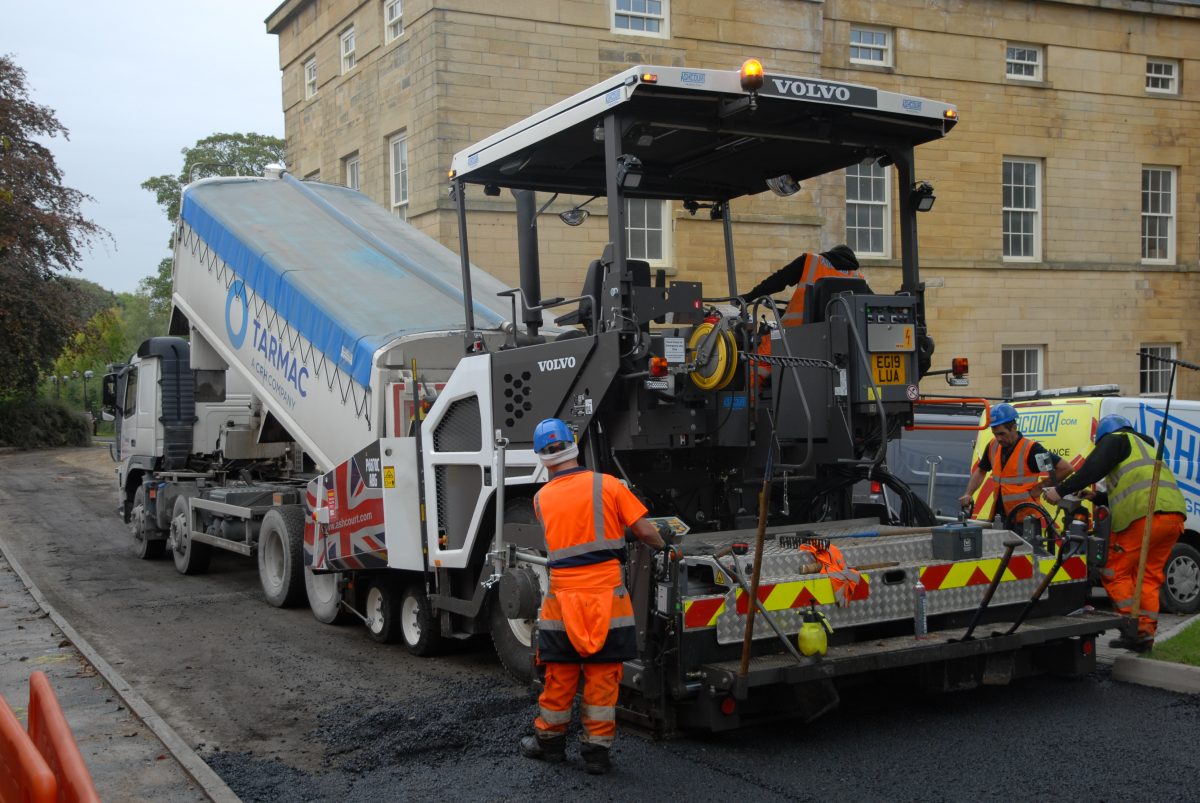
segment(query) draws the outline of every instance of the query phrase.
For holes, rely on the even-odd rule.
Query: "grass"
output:
[[[1195,666],[1200,666],[1200,620],[1196,620],[1182,631],[1164,643],[1156,645],[1147,657],[1158,660],[1184,664]]]

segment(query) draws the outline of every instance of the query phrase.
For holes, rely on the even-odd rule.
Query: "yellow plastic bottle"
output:
[[[798,643],[800,651],[804,656],[825,655],[828,649],[828,635],[834,632],[825,614],[815,609],[815,603],[810,603],[810,610],[805,612],[801,628],[798,635]]]

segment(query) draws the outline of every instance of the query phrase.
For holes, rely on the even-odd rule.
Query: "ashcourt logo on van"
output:
[[[572,356],[539,361],[537,363],[539,370],[543,372],[560,370],[568,368],[574,368],[576,365],[576,358]]]
[[[1059,427],[1059,421],[1062,410],[1040,410],[1038,411],[1020,411],[1018,428],[1025,437],[1050,437],[1056,435]]]

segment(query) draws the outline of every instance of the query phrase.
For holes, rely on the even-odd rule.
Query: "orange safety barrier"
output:
[[[54,803],[57,797],[58,785],[54,774],[3,697],[0,697],[0,803]]]
[[[979,425],[948,425],[916,424],[904,428],[909,431],[919,430],[980,431],[987,428],[987,423],[989,419],[990,407],[989,402],[983,398],[935,398],[921,397],[913,404],[918,405],[954,405],[958,406],[975,405],[981,405],[983,409]]]
[[[30,740],[40,753],[58,781],[57,802],[62,803],[101,803],[94,784],[62,709],[46,675],[40,671],[34,671],[30,678],[30,697],[28,715],[28,731]]]

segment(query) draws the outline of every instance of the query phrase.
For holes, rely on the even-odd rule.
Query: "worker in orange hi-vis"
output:
[[[668,548],[658,528],[644,517],[648,510],[617,478],[580,467],[574,434],[563,421],[553,418],[540,422],[534,431],[534,449],[551,473],[550,481],[535,494],[534,509],[546,537],[550,585],[538,615],[537,660],[545,669],[545,683],[534,725],[536,735],[522,738],[519,746],[524,756],[558,763],[565,759],[566,733],[581,674],[583,679],[581,754],[588,774],[603,774],[611,768],[609,752],[616,735],[615,711],[624,661],[636,657],[636,632],[631,598],[623,583],[620,558],[626,549],[625,531],[627,526],[639,541],[658,550]]]
[[[794,284],[795,289],[785,312],[781,317],[782,325],[786,327],[798,326],[804,322],[805,298],[808,288],[819,279],[830,277],[855,278],[865,278],[859,270],[859,262],[853,250],[843,244],[818,254],[806,253],[800,255],[765,279],[749,291],[740,295],[749,302],[779,292]]]
[[[762,281],[748,292],[740,294],[749,304],[760,298],[778,293],[790,286],[795,286],[792,296],[779,321],[784,328],[796,327],[804,323],[805,299],[809,288],[819,279],[828,277],[865,278],[859,270],[859,262],[853,250],[843,243],[823,253],[803,253]],[[765,360],[753,363],[755,370],[751,380],[754,386],[765,383],[771,372],[771,367]],[[763,332],[756,353],[766,357],[772,354],[771,336],[779,336],[780,332]]]
[[[1095,448],[1075,473],[1054,487],[1045,488],[1044,495],[1053,504],[1068,494],[1080,493],[1095,503],[1109,506],[1112,519],[1108,557],[1100,578],[1116,612],[1130,617],[1135,601],[1140,600],[1136,634],[1123,635],[1111,641],[1110,646],[1144,653],[1152,648],[1157,630],[1160,588],[1165,578],[1165,565],[1185,526],[1186,504],[1173,473],[1165,464],[1158,467],[1158,490],[1152,492],[1156,460],[1154,440],[1135,431],[1129,419],[1119,415],[1106,415],[1098,423],[1094,436]],[[1148,512],[1152,516],[1142,587],[1137,589],[1137,577]],[[1087,487],[1101,480],[1105,481],[1106,493],[1087,492]]]

